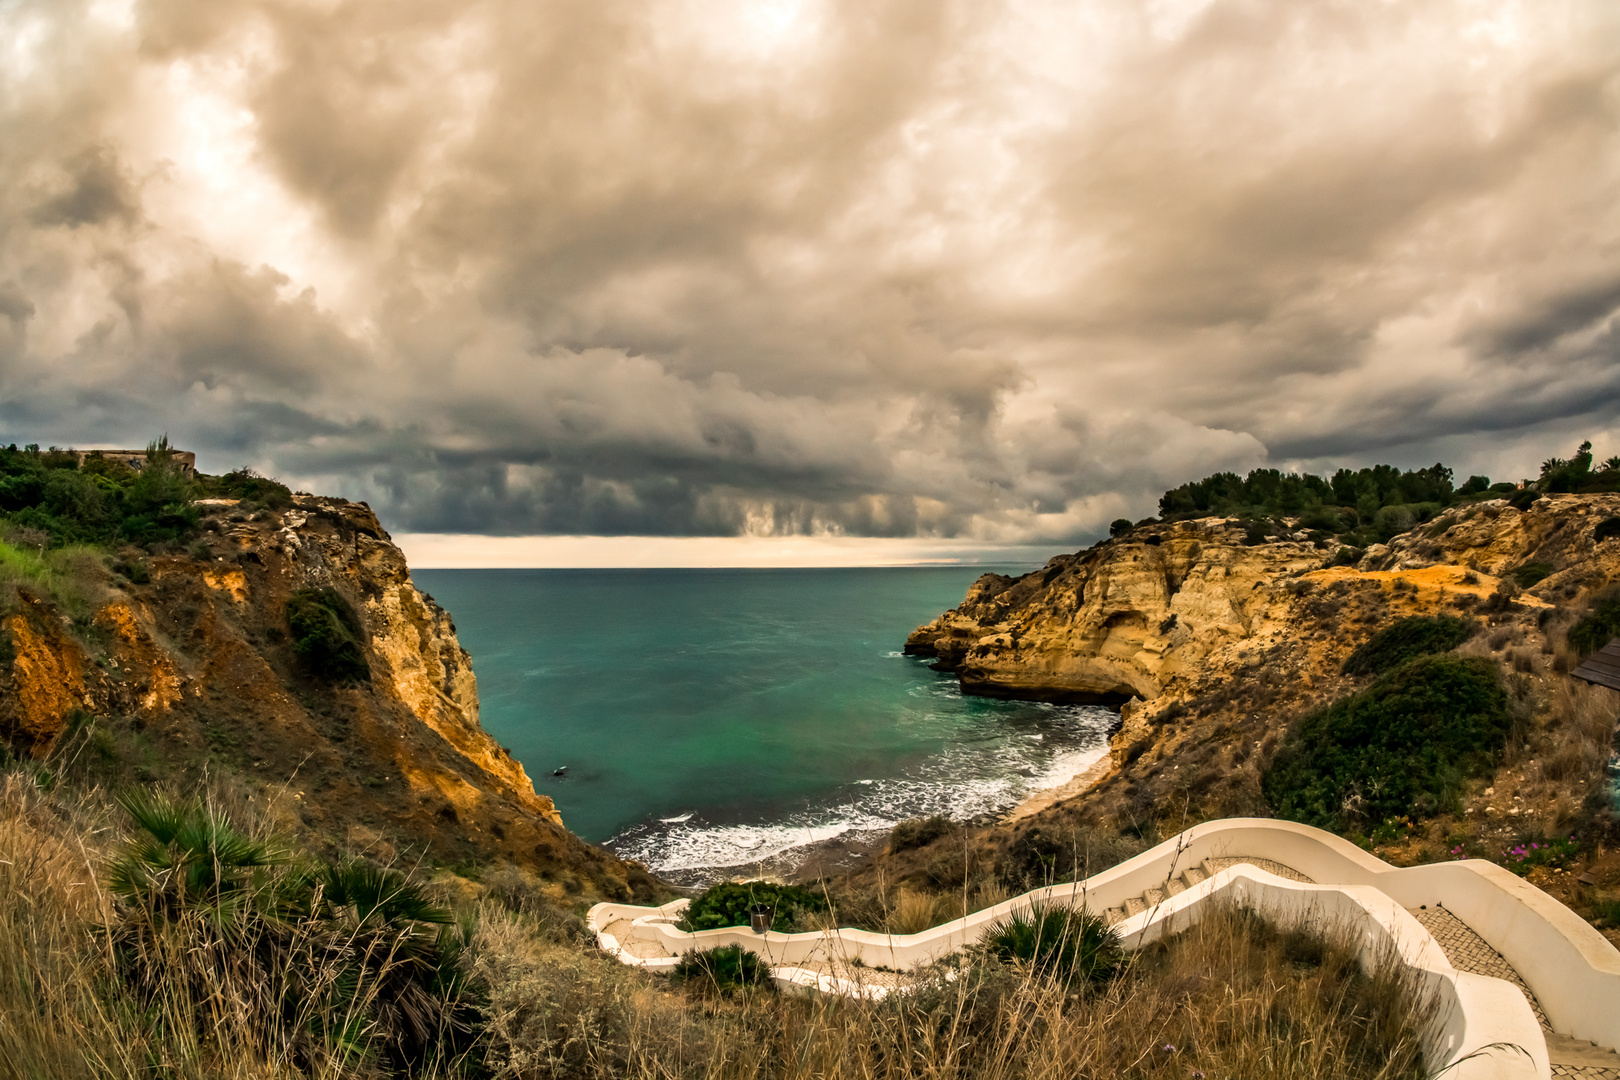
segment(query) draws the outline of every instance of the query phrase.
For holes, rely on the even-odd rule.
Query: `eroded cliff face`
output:
[[[965,691],[1037,699],[1121,703],[1132,698],[1155,699],[1187,672],[1196,672],[1214,652],[1230,642],[1264,638],[1276,632],[1287,613],[1271,583],[1321,566],[1322,554],[1306,543],[1284,543],[1243,546],[1243,531],[1216,519],[1142,529],[1087,551],[1050,560],[1045,569],[1017,579],[988,574],[973,585],[962,605],[912,633],[905,646],[909,653],[937,656],[937,666],[957,672]]]
[[[1377,628],[1409,614],[1484,614],[1491,623],[1538,623],[1540,614],[1620,577],[1620,539],[1597,540],[1597,525],[1620,514],[1620,495],[1543,497],[1522,511],[1498,500],[1459,508],[1369,551],[1357,566],[1323,567],[1331,553],[1289,536],[1250,546],[1237,523],[1213,519],[1141,527],[1082,552],[1053,558],[1044,569],[1016,579],[987,574],[971,587],[962,605],[912,632],[905,649],[959,675],[964,691],[1035,699],[1123,703],[1121,728],[1113,739],[1117,757],[1175,734],[1180,716],[1226,714],[1246,728],[1265,711],[1276,727],[1279,718],[1348,690],[1339,668],[1350,651]],[[1516,573],[1535,567],[1547,576],[1523,592],[1512,582]]]
[[[629,895],[652,887],[646,873],[567,833],[551,799],[537,794],[520,764],[479,726],[476,677],[448,613],[413,585],[403,555],[364,504],[299,495],[289,510],[246,513],[229,504],[210,506],[204,541],[189,554],[147,559],[148,582],[139,585],[96,566],[86,567],[89,613],[76,624],[47,600],[26,592],[2,626],[12,659],[0,672],[0,729],[14,748],[27,753],[99,757],[113,782],[177,780],[209,768],[236,773],[248,788],[285,790],[298,828],[319,844],[394,853],[423,850],[444,861],[505,858],[598,895]],[[291,653],[285,610],[295,591],[328,586],[346,598],[363,621],[369,680],[337,686],[310,677]]]

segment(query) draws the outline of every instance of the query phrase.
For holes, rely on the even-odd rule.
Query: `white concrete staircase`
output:
[[[1201,864],[1187,869],[1178,876],[1168,879],[1161,885],[1151,886],[1140,895],[1126,898],[1122,904],[1106,909],[1102,915],[1106,925],[1113,926],[1129,918],[1155,908],[1171,897],[1178,895],[1213,876],[1206,866]]]
[[[1451,1080],[1549,1080],[1553,1076],[1595,1080],[1620,1078],[1620,989],[1620,951],[1556,900],[1496,865],[1478,859],[1397,869],[1331,834],[1293,823],[1259,819],[1208,822],[1083,882],[1050,886],[914,935],[890,935],[850,928],[802,934],[755,934],[740,926],[689,934],[674,927],[685,900],[658,908],[600,903],[587,917],[602,946],[628,964],[667,971],[685,951],[738,944],[768,960],[781,986],[872,998],[898,989],[847,976],[859,969],[914,973],[976,941],[989,926],[1016,910],[1059,903],[1098,910],[1130,949],[1191,926],[1215,902],[1253,907],[1275,920],[1355,928],[1365,961],[1392,954],[1415,972],[1441,1005],[1425,1034],[1425,1056]]]

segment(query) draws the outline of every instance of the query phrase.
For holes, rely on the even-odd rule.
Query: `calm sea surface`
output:
[[[1099,756],[1112,715],[1101,709],[962,697],[954,680],[899,652],[910,629],[957,603],[984,567],[770,570],[422,570],[413,578],[451,612],[478,674],[483,726],[516,755],[574,832],[677,877],[702,878],[705,869],[744,864],[842,833],[883,831],[900,819],[940,812],[961,819],[1006,811],[1032,790],[1061,782]]]

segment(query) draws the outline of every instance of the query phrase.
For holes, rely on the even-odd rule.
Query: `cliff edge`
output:
[[[1555,633],[1582,598],[1620,576],[1620,494],[1562,495],[1541,496],[1521,509],[1499,499],[1452,507],[1422,526],[1371,548],[1353,565],[1329,565],[1333,556],[1296,532],[1260,538],[1235,520],[1213,518],[1140,526],[1082,552],[1057,556],[1042,569],[1015,579],[987,573],[971,586],[962,604],[912,632],[905,651],[935,658],[935,668],[956,673],[964,692],[1040,700],[1106,703],[1121,706],[1121,724],[1111,740],[1116,767],[1139,808],[1172,789],[1151,766],[1175,760],[1192,767],[1174,779],[1194,804],[1210,796],[1207,814],[1263,811],[1237,763],[1285,729],[1288,718],[1341,696],[1361,684],[1341,672],[1349,652],[1374,632],[1405,616],[1450,613],[1498,630],[1466,648],[1498,655],[1510,668],[1551,673],[1570,659],[1557,654]]]
[[[201,538],[184,554],[80,559],[71,581],[22,582],[0,630],[0,730],[15,752],[90,771],[114,787],[134,782],[197,783],[205,775],[230,777],[246,798],[276,803],[283,824],[320,848],[365,852],[383,859],[424,854],[444,864],[507,860],[576,891],[615,897],[650,894],[655,885],[645,871],[569,834],[551,799],[536,793],[522,766],[479,726],[477,680],[448,613],[413,585],[404,556],[366,505],[298,494],[283,509],[245,508],[233,500],[204,500]],[[317,596],[351,622],[358,674],[333,679],[299,655],[289,623],[289,604],[298,596]]]

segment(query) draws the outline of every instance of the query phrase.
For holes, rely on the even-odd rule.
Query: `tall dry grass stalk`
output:
[[[1525,770],[1525,782],[1521,792],[1528,806],[1535,807],[1537,824],[1549,834],[1564,832],[1581,818],[1588,789],[1581,785],[1600,782],[1613,749],[1617,716],[1620,712],[1620,692],[1563,677],[1555,682],[1548,697],[1542,719],[1541,745],[1537,747],[1534,765]]]
[[[0,777],[0,1080],[131,1080],[159,1076],[176,1080],[261,1080],[296,1076],[320,1080],[391,1075],[389,1033],[416,1025],[429,1046],[451,1046],[459,1041],[407,975],[422,956],[421,929],[361,922],[262,917],[265,897],[244,896],[239,916],[206,907],[173,909],[115,900],[101,883],[122,843],[117,813],[101,791],[42,790],[31,773],[19,770]],[[433,1077],[458,1073],[454,1054],[411,1070],[411,1076]]]
[[[982,962],[880,1003],[755,993],[730,1001],[692,997],[608,959],[540,940],[513,917],[485,911],[476,942],[475,972],[489,988],[487,1066],[502,1078],[600,1077],[659,1078],[697,1076],[729,1080],[854,1077],[1017,1080],[1136,1077],[1142,1080],[1184,1080],[1193,1075],[1289,1080],[1318,1077],[1390,1080],[1423,1076],[1419,1039],[1423,1015],[1416,982],[1390,963],[1363,973],[1347,940],[1280,931],[1247,913],[1223,909],[1180,936],[1134,955],[1117,980],[1079,994],[1027,970]]]
[[[108,971],[103,942],[97,940],[96,929],[105,924],[109,907],[97,884],[96,867],[102,852],[83,841],[101,831],[85,805],[64,804],[40,791],[32,776],[15,772],[0,778],[0,1071],[9,1078],[133,1076],[141,1060],[143,1038],[102,994]]]

